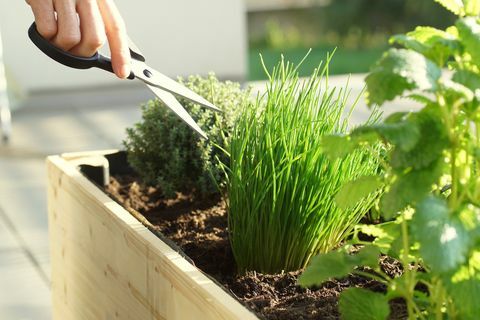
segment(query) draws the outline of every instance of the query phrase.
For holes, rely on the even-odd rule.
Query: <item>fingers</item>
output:
[[[113,70],[118,77],[125,78],[130,75],[130,56],[128,44],[128,39],[124,22],[113,0],[25,0],[32,8],[39,33],[45,38],[49,40],[56,46],[75,55],[84,56],[92,56],[103,44],[106,37],[109,43]]]
[[[92,0],[85,0],[81,1],[78,1],[76,9],[80,19],[80,24],[81,40],[79,44],[73,48],[70,52],[75,55],[89,57],[93,55],[104,44],[106,36],[105,35],[105,27],[96,1]]]
[[[57,23],[54,12],[54,8],[52,0],[45,0],[41,1],[35,0],[27,0],[27,3],[30,5],[35,18],[35,22],[37,27],[38,32],[46,39],[51,40],[57,33]]]
[[[69,51],[80,43],[81,39],[80,27],[76,10],[75,0],[54,0],[53,2],[55,10],[57,13],[57,32],[56,36],[52,39],[52,43],[56,46],[66,51]]]
[[[130,57],[128,45],[128,41],[125,24],[113,0],[98,0],[98,4],[105,26],[106,34],[109,44],[111,54],[113,70],[119,78],[126,78],[130,73]]]

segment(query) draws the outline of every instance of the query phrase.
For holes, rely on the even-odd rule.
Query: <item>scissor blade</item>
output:
[[[156,87],[147,84],[148,88],[166,105],[176,114],[187,124],[205,139],[208,139],[207,135],[203,131],[188,113],[184,108],[172,94]]]
[[[221,111],[220,109],[196,93],[192,91],[183,85],[166,76],[155,70],[147,66],[146,64],[139,61],[132,60],[132,70],[135,75],[135,77],[150,85],[180,96],[215,111]]]
[[[142,53],[141,51],[135,44],[132,40],[132,39],[128,37],[128,41],[129,45],[130,53],[132,57],[133,58],[142,62],[145,62],[145,58]]]

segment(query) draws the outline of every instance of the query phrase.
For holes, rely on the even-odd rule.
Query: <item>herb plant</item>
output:
[[[387,222],[377,225],[358,225],[355,237],[342,249],[316,257],[299,280],[302,285],[319,284],[331,277],[342,277],[352,272],[376,279],[386,285],[386,294],[355,288],[346,290],[340,297],[340,311],[345,319],[387,319],[389,312],[388,301],[399,298],[405,300],[409,319],[478,319],[480,312],[480,70],[480,0],[436,0],[459,17],[456,24],[443,31],[430,27],[418,27],[412,32],[392,37],[391,42],[405,48],[388,50],[373,68],[367,79],[367,100],[370,105],[381,104],[398,97],[408,97],[423,103],[423,109],[413,113],[396,112],[380,124],[359,127],[345,137],[334,136],[324,139],[325,151],[331,155],[345,154],[381,141],[390,147],[386,160],[381,161],[384,175],[362,177],[345,185],[342,189],[343,194],[368,194],[376,188],[385,187],[386,191],[380,201],[381,214]],[[391,279],[379,268],[378,257],[381,252],[399,260],[403,268],[403,275]],[[361,241],[360,232],[372,236],[373,242]],[[349,198],[336,197],[341,204]],[[359,253],[350,255],[353,247]],[[332,140],[337,141],[334,147],[330,144]]]
[[[342,242],[355,225],[372,205],[374,195],[367,197],[351,208],[345,208],[335,205],[333,198],[343,183],[364,175],[374,175],[378,167],[377,159],[370,156],[370,150],[358,150],[339,159],[330,160],[322,153],[320,141],[324,135],[347,132],[348,119],[343,118],[347,103],[348,91],[345,87],[339,90],[328,87],[328,62],[325,67],[316,69],[310,78],[303,82],[298,78],[297,67],[283,60],[270,73],[266,93],[245,109],[233,131],[230,147],[230,167],[228,188],[230,241],[239,272],[251,270],[268,273],[296,270],[305,266],[312,257],[319,252],[327,252]]]
[[[208,141],[201,138],[187,125],[158,100],[152,100],[142,107],[142,121],[127,129],[127,137],[124,144],[128,154],[129,162],[147,184],[159,187],[167,196],[171,196],[177,191],[189,192],[193,190],[196,195],[203,197],[219,192],[218,187],[223,188],[226,180],[223,165],[228,165],[229,158],[221,149],[226,147],[234,124],[242,107],[250,98],[250,90],[241,88],[238,83],[220,81],[212,73],[206,78],[192,76],[186,80],[179,80],[186,86],[215,104],[221,109],[223,113],[216,113],[201,107],[187,100],[178,98],[209,138]]]

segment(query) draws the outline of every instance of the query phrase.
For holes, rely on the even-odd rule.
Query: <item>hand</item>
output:
[[[34,14],[38,32],[46,39],[50,40],[55,46],[78,56],[91,57],[104,43],[107,38],[110,47],[113,70],[118,77],[125,78],[130,74],[130,57],[125,24],[113,0],[26,0]]]

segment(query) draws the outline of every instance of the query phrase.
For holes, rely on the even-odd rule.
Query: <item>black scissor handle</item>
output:
[[[93,67],[102,69],[109,72],[114,73],[110,58],[104,56],[97,52],[92,57],[81,57],[73,55],[53,45],[46,39],[41,36],[37,29],[35,22],[28,28],[28,35],[31,40],[42,52],[52,59],[66,66],[77,69],[88,69]],[[127,79],[133,79],[134,77],[132,72]]]

